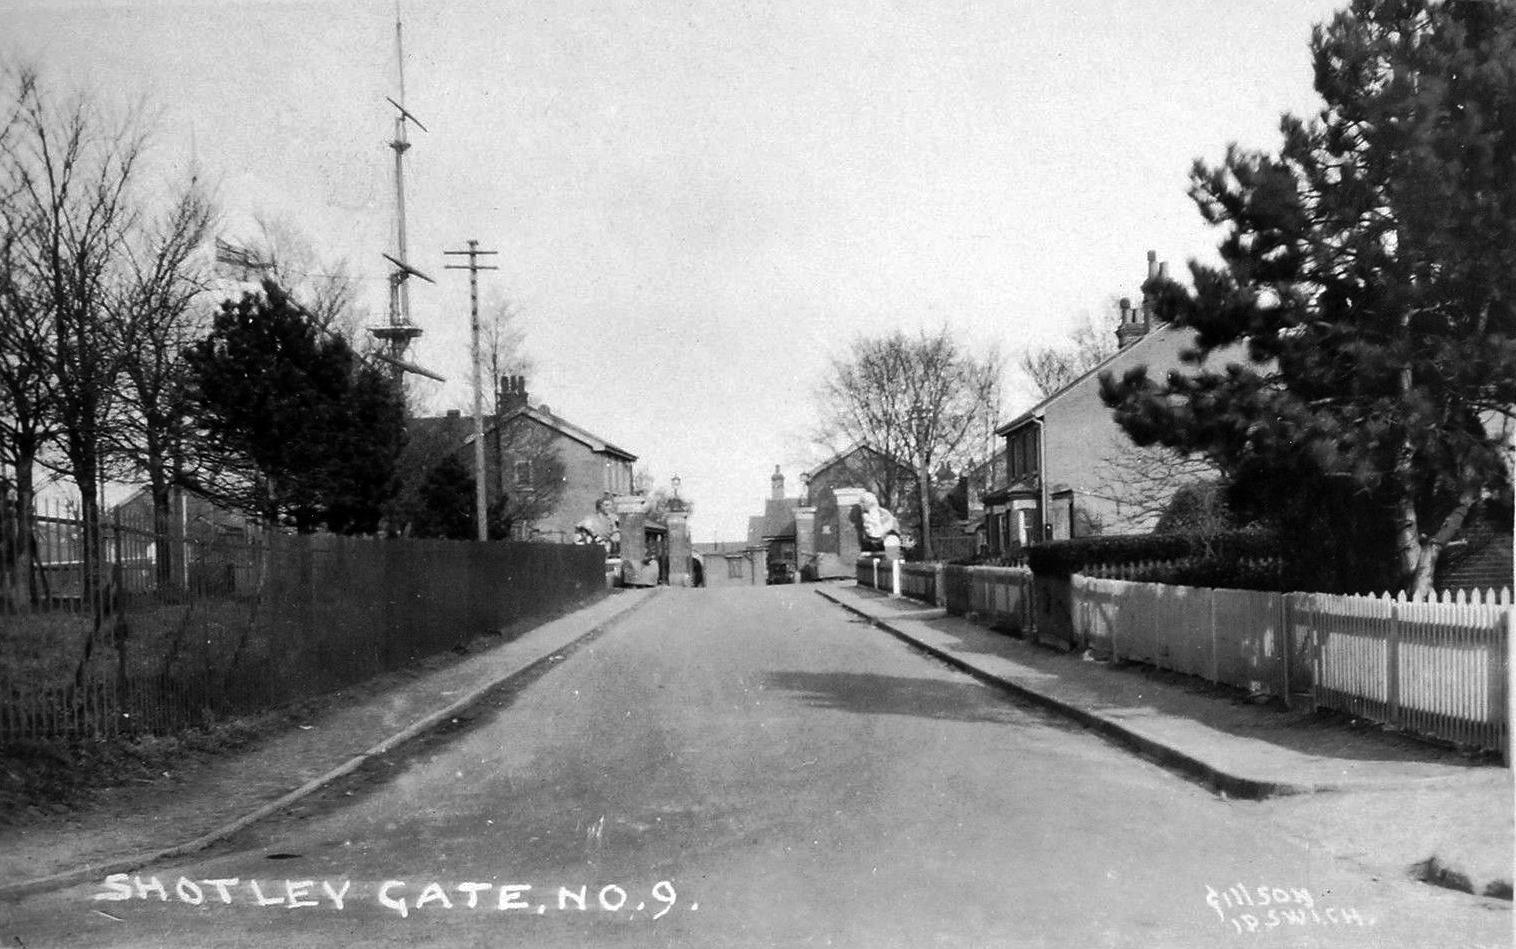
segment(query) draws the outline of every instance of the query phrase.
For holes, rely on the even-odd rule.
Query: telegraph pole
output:
[[[474,394],[474,447],[476,488],[475,493],[477,540],[487,541],[487,508],[481,378],[480,373],[480,329],[478,299],[478,271],[483,270],[497,270],[499,267],[479,264],[478,257],[495,255],[499,252],[478,250],[478,240],[469,240],[467,250],[444,251],[445,255],[468,256],[468,264],[445,265],[445,269],[465,269],[470,272],[471,318],[471,357]]]

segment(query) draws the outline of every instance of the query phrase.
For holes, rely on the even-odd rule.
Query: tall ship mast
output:
[[[393,138],[388,144],[394,153],[395,213],[394,252],[383,255],[390,265],[388,322],[384,325],[370,327],[369,333],[387,345],[380,357],[390,364],[397,387],[404,372],[408,371],[440,380],[438,376],[408,362],[407,351],[412,341],[424,332],[411,319],[408,279],[414,276],[433,284],[433,279],[409,265],[407,246],[405,180],[405,155],[411,146],[408,137],[408,125],[414,124],[425,133],[426,128],[405,106],[403,28],[397,0],[395,30],[397,62],[398,98],[386,98],[396,111]]]

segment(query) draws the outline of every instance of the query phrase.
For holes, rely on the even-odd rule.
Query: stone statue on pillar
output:
[[[900,554],[900,538],[898,522],[892,513],[880,505],[876,496],[870,492],[863,492],[858,507],[861,517],[861,528],[860,545],[864,551],[882,551],[889,560],[899,559]]]

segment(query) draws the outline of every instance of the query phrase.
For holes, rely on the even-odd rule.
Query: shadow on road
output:
[[[777,671],[766,674],[767,687],[796,693],[808,706],[872,715],[903,715],[939,720],[1009,724],[1033,724],[1078,730],[1076,726],[1014,704],[1007,698],[975,682],[849,672],[823,673],[796,671]]]

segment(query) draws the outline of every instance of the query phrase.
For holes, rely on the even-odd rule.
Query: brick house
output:
[[[1122,299],[1117,352],[995,431],[1004,440],[1004,468],[999,484],[984,497],[987,542],[992,552],[1008,554],[1040,538],[1060,539],[1097,534],[1145,533],[1155,526],[1158,511],[1183,481],[1159,476],[1154,452],[1134,446],[1114,421],[1111,410],[1100,400],[1099,376],[1107,371],[1119,377],[1130,368],[1146,365],[1153,377],[1162,378],[1171,370],[1197,371],[1179,358],[1192,347],[1193,333],[1160,321],[1154,311],[1155,300],[1146,291],[1139,307]],[[1167,277],[1167,267],[1148,252],[1148,278]],[[1228,349],[1214,355],[1208,365],[1239,360],[1241,351]]]
[[[492,503],[504,496],[514,511],[511,539],[574,542],[574,525],[595,512],[597,503],[604,497],[630,495],[633,490],[633,466],[637,456],[553,413],[546,405],[531,405],[523,376],[502,376],[497,396],[497,414],[485,420],[485,460],[487,499]],[[440,459],[445,452],[455,454],[471,471],[474,467],[472,418],[452,410],[442,417],[410,419],[407,451],[422,455],[421,463],[411,462],[410,469],[425,467],[425,459]]]

